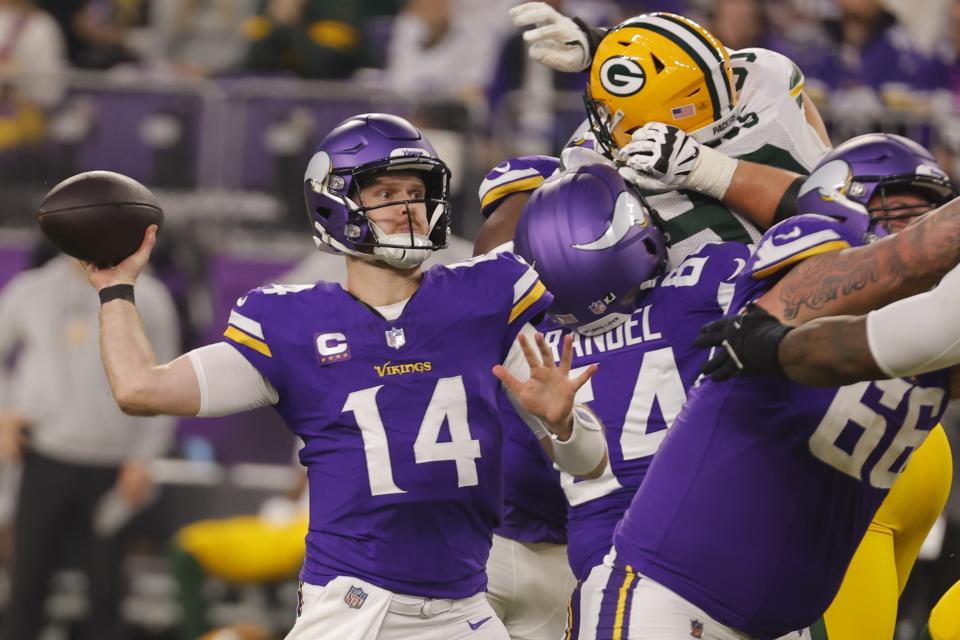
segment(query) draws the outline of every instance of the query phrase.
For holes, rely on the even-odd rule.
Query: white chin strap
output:
[[[373,254],[377,259],[397,268],[406,269],[418,266],[428,258],[431,252],[432,243],[428,237],[414,233],[413,238],[414,247],[374,247]],[[370,223],[375,228],[378,243],[396,245],[409,245],[412,236],[408,233],[386,234],[382,233],[377,225]]]

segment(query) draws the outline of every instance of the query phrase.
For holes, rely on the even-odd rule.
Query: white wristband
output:
[[[551,434],[555,462],[560,469],[574,476],[583,476],[591,473],[600,465],[606,452],[606,442],[603,428],[599,420],[586,408],[578,405],[573,408],[573,423],[570,437],[565,441],[561,441]]]
[[[684,182],[683,188],[705,194],[718,200],[722,200],[732,180],[738,164],[737,160],[709,147],[702,145],[695,165]]]

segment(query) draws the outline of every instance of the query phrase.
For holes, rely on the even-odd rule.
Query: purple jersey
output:
[[[567,540],[567,505],[559,480],[559,474],[536,437],[519,417],[504,395],[501,402],[501,421],[503,425],[504,446],[503,451],[503,522],[495,532],[499,536],[523,542],[565,544]]]
[[[568,554],[572,571],[582,581],[610,549],[613,533],[645,475],[655,452],[686,401],[687,393],[708,353],[692,345],[704,323],[721,318],[733,292],[733,278],[750,257],[747,246],[737,243],[708,244],[684,260],[676,269],[658,278],[627,322],[594,338],[574,334],[574,370],[599,362],[597,374],[578,392],[577,401],[588,404],[605,425],[610,464],[599,479],[577,480],[565,473],[560,477],[570,505],[568,527]],[[569,332],[552,326],[544,334],[557,359],[563,335]]]
[[[648,576],[726,624],[759,639],[774,638],[814,623],[833,600],[851,558],[875,512],[911,454],[938,421],[947,400],[948,373],[940,371],[914,378],[859,383],[840,388],[813,388],[778,377],[735,377],[719,384],[707,379],[691,391],[690,399],[665,440],[615,535],[616,563]],[[790,218],[767,231],[737,282],[731,314],[767,291],[794,264],[813,255],[860,243],[836,220],[813,214]]]
[[[490,369],[504,360],[521,326],[542,312],[552,299],[529,266],[511,254],[499,254],[425,271],[420,286],[397,319],[390,322],[335,284],[257,289],[238,301],[225,336],[276,388],[280,396],[276,408],[290,429],[306,443],[299,455],[309,474],[310,522],[302,579],[321,586],[337,575],[355,576],[394,592],[426,597],[465,598],[485,589],[485,568],[493,529],[500,521],[502,440],[498,415],[499,382]]]

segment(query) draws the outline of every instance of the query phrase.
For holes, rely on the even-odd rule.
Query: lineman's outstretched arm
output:
[[[960,267],[956,267],[946,275],[935,289],[898,301],[864,316],[846,316],[820,319],[803,326],[787,335],[779,349],[779,356],[787,375],[804,383],[831,386],[863,380],[911,376],[960,365],[960,329],[955,322],[960,309]],[[952,395],[956,396],[957,389],[955,384]],[[953,375],[955,383],[960,376]]]
[[[783,375],[802,383],[817,386],[841,386],[861,380],[883,379],[889,377],[879,369],[870,350],[866,334],[866,316],[839,316],[814,320],[796,328],[786,326],[757,305],[749,305],[742,314],[721,319],[705,326],[694,345],[705,348],[717,348],[710,360],[703,366],[702,372],[717,380],[724,380],[741,372],[750,375]]]
[[[960,261],[960,197],[925,215],[918,221],[897,234],[866,245],[818,254],[806,259],[797,265],[757,301],[759,305],[786,324],[798,326],[816,318],[841,315],[862,315],[903,298],[929,290]]]
[[[742,213],[763,229],[781,220],[796,214],[796,197],[804,177],[779,168],[734,159],[707,148],[707,154],[726,168],[710,168],[700,164],[694,172],[695,186],[679,186],[675,188],[699,190],[714,196],[728,206]],[[474,255],[485,253],[511,240],[520,216],[533,191],[542,181],[518,181],[516,189],[492,204],[486,212],[487,216],[475,240]],[[647,190],[670,190],[674,187],[655,178],[644,184],[645,176],[628,166],[621,168],[624,178]],[[677,157],[671,145],[656,145],[655,154],[643,159],[645,165],[654,166],[660,157]],[[543,180],[551,175],[544,170]],[[633,161],[638,167],[639,158]]]
[[[796,381],[816,386],[839,386],[859,381],[911,376],[954,366],[960,363],[960,331],[955,320],[960,311],[960,266],[947,274],[935,289],[896,302],[866,315],[819,318],[791,330],[758,307],[749,307],[746,314],[712,323],[706,327],[696,344],[725,348],[705,366],[705,371],[721,379],[740,371],[761,375],[780,372]]]
[[[746,216],[763,229],[796,213],[796,197],[804,178],[799,174],[775,167],[739,160],[702,144],[676,126],[656,122],[645,124],[632,134],[631,141],[619,151],[617,160],[624,165],[619,171],[625,179],[643,189],[652,191],[683,190],[695,191],[721,201],[727,206]]]

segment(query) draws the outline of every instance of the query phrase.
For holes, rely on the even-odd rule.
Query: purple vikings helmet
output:
[[[660,274],[666,260],[665,242],[644,201],[612,166],[595,164],[583,166],[553,177],[536,190],[524,208],[515,232],[514,251],[537,269],[546,287],[556,296],[550,312],[557,321],[585,335],[596,335],[623,323],[637,307],[637,296],[644,285]]]
[[[372,113],[351,117],[341,123],[325,137],[309,163],[304,176],[304,190],[308,214],[318,249],[333,253],[342,253],[366,259],[379,260],[400,268],[411,268],[425,260],[431,251],[446,248],[450,221],[448,198],[450,171],[420,131],[407,121],[394,115]],[[360,185],[366,180],[386,171],[415,171],[423,178],[426,189],[424,198],[407,202],[423,202],[427,208],[428,236],[422,236],[412,231],[388,235],[367,217],[367,212],[373,209],[398,204],[390,203],[368,207],[359,200]]]
[[[866,241],[889,234],[882,223],[889,220],[915,216],[917,212],[906,212],[904,206],[888,205],[886,199],[890,193],[909,191],[922,193],[934,208],[956,196],[953,183],[930,153],[920,145],[904,137],[883,133],[873,133],[856,137],[836,147],[824,157],[803,184],[798,195],[798,212],[821,214],[841,220]],[[880,196],[880,202],[869,205],[875,196]]]

